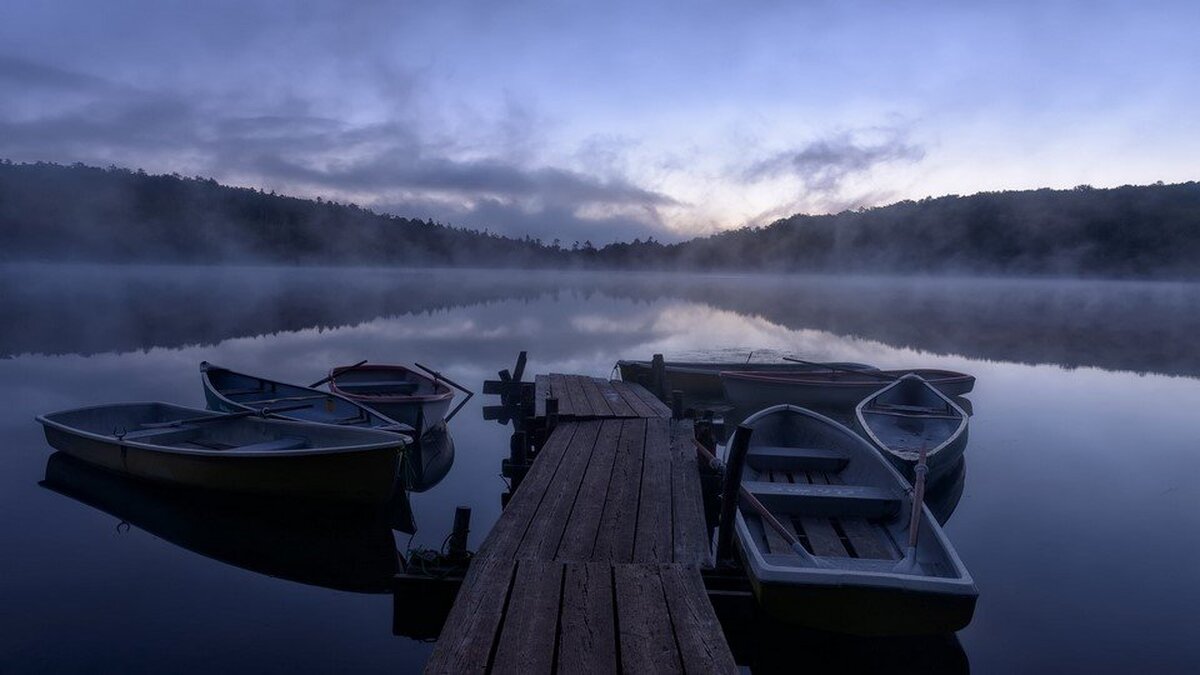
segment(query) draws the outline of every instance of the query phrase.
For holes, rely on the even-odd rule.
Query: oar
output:
[[[918,537],[924,497],[927,469],[927,446],[923,443],[921,448],[917,465],[915,469],[915,482],[909,528],[909,537],[904,557],[895,567],[896,571],[910,572],[915,568]]]
[[[335,374],[331,374],[309,385],[309,388],[314,388],[326,383],[335,378]],[[337,374],[339,375],[344,373],[361,367],[367,364],[368,360],[366,359],[343,369]]]
[[[165,422],[140,424],[140,427],[145,429],[166,428],[180,426],[184,424],[199,424],[234,419],[257,415],[267,416],[273,414],[306,408],[310,408],[316,405],[311,403],[271,408],[267,407],[247,410],[231,413],[222,413],[206,416],[182,419]]]
[[[783,359],[787,361],[800,363],[806,365],[814,366],[836,371],[858,374],[864,374],[883,379],[894,381],[900,379],[899,376],[881,373],[877,371],[852,369],[825,363],[813,362],[795,358],[784,356]]]
[[[443,421],[449,422],[463,407],[474,395],[473,391],[469,390],[443,375],[439,372],[426,367],[421,364],[414,362],[414,365],[429,374],[433,376],[436,380],[440,380],[466,394],[466,396]],[[519,370],[523,370],[522,366]]]
[[[785,527],[758,499],[743,486],[739,485],[739,495],[742,501],[752,507],[759,515],[761,519],[780,534],[796,554],[815,566],[822,567],[826,565],[807,551],[792,532]],[[719,460],[702,444],[698,440],[693,438],[693,442],[698,452],[712,465],[720,465]]]

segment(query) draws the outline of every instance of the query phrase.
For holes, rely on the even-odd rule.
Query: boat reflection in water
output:
[[[455,446],[446,424],[443,423],[429,429],[408,448],[400,468],[401,476],[405,490],[418,493],[426,491],[436,485],[446,476],[453,464],[455,455]]]
[[[362,593],[385,593],[391,590],[392,579],[400,567],[392,531],[393,513],[405,505],[390,504],[386,507],[301,501],[221,493],[163,485],[132,479],[85,463],[59,452],[48,459],[43,487],[100,510],[149,533],[195,553],[248,570],[309,585]],[[397,491],[398,498],[407,501],[403,491]]]

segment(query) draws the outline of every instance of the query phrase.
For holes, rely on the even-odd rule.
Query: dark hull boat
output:
[[[361,405],[367,406],[389,418],[408,425],[422,432],[440,425],[448,413],[453,397],[453,391],[446,383],[400,365],[371,365],[336,367],[330,373],[329,390]]]
[[[93,406],[38,416],[49,444],[57,450],[89,463],[143,479],[223,491],[380,503],[390,498],[406,437],[389,432],[235,415],[216,415],[206,410],[153,402]]]
[[[203,361],[200,366],[204,391],[208,407],[213,410],[231,412],[254,410],[267,406],[297,408],[275,416],[285,419],[351,428],[372,429],[408,434],[414,430],[412,426],[393,419],[336,393],[271,380],[226,369]]]
[[[353,592],[387,593],[400,567],[386,509],[375,505],[341,504],[211,492],[132,479],[57,452],[49,457],[42,486],[103,512],[190,551],[250,571],[305,584]]]
[[[794,363],[699,362],[669,361],[665,364],[666,388],[668,393],[673,390],[681,390],[686,397],[704,400],[720,400],[724,395],[720,376],[722,371],[735,371],[765,374],[806,372],[823,369],[815,366],[807,367]],[[654,392],[653,365],[651,361],[629,360],[619,360],[616,364],[623,381],[639,384]],[[860,363],[838,362],[826,365],[853,370],[873,370],[872,366]]]
[[[799,543],[793,546],[744,498],[735,519],[740,552],[759,603],[766,612],[780,620],[811,628],[863,635],[945,634],[965,627],[972,619],[977,595],[973,581],[929,509],[923,505],[918,511],[919,537],[914,548],[907,547],[912,506],[908,483],[874,448],[848,428],[814,412],[782,404],[762,411],[743,422],[752,430],[742,484]]]
[[[975,380],[973,376],[952,371],[929,369],[887,370],[858,373],[839,371],[772,373],[768,374],[740,371],[722,372],[721,376],[727,400],[739,409],[754,410],[777,404],[789,404],[809,408],[852,410],[862,400],[901,376],[911,373],[917,374],[947,396],[961,396],[973,390]]]
[[[968,436],[968,415],[951,399],[915,374],[908,374],[861,401],[856,408],[856,424],[862,435],[872,443],[911,481],[922,449],[927,453],[928,481],[935,481],[947,474],[963,455]]]

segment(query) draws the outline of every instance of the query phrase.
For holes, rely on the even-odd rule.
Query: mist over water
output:
[[[0,622],[0,664],[18,671],[96,669],[130,672],[230,669],[409,672],[419,670],[431,646],[392,631],[393,597],[303,583],[283,569],[223,563],[135,526],[119,528],[120,518],[38,486],[51,453],[32,417],[51,410],[119,400],[160,400],[203,406],[197,365],[201,359],[283,380],[316,381],[330,366],[360,361],[422,362],[473,388],[529,349],[529,373],[568,372],[607,376],[618,358],[777,359],[781,356],[958,369],[977,375],[964,495],[945,527],[981,591],[975,621],[957,637],[973,672],[1127,672],[1152,663],[1157,672],[1189,672],[1200,657],[1192,618],[1200,594],[1200,459],[1195,411],[1200,405],[1200,355],[1193,338],[1200,326],[1200,285],[1002,280],[579,274],[406,270],[13,266],[0,267],[0,308],[7,319],[0,336],[0,440],[0,505],[9,517],[0,531],[0,598],[10,610]],[[478,395],[451,424],[457,459],[444,481],[411,498],[416,535],[394,534],[397,549],[441,545],[458,504],[473,508],[472,547],[478,546],[499,513],[508,428],[482,420],[479,406],[495,402]]]

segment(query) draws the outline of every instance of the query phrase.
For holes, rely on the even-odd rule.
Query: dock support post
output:
[[[546,398],[545,409],[546,428],[548,432],[552,431],[557,426],[559,411],[559,400],[555,397]]]
[[[515,492],[528,470],[528,435],[523,431],[515,431],[510,437],[510,454],[509,463],[511,474],[511,489]]]
[[[671,391],[672,418],[678,420],[684,418],[683,391],[676,389]]]
[[[729,564],[733,562],[733,526],[738,506],[745,458],[748,451],[752,429],[740,424],[733,436],[726,463],[717,538],[716,559],[718,565]]]
[[[452,557],[462,557],[466,555],[468,536],[470,527],[471,509],[468,507],[460,506],[456,508],[453,527],[448,546],[448,554]]]
[[[666,381],[665,362],[662,354],[654,354],[652,357],[651,367],[652,371],[651,375],[652,383],[652,393],[661,400],[665,400],[667,392],[666,389]]]

